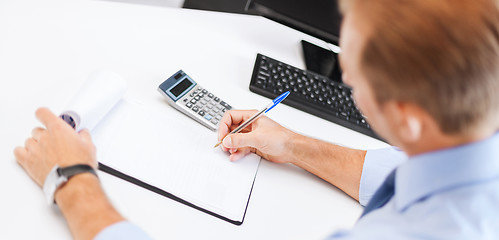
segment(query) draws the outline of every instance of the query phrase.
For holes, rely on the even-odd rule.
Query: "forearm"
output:
[[[290,145],[292,159],[291,163],[300,167],[312,173],[334,185],[342,190],[353,198],[359,200],[359,188],[366,151],[351,149],[297,134],[293,139]]]
[[[86,173],[77,175],[70,179],[66,185],[56,192],[55,199],[60,209],[67,221],[74,238],[77,239],[92,239],[104,228],[114,223],[124,220],[122,216],[113,208],[103,191],[97,178],[91,174]]]

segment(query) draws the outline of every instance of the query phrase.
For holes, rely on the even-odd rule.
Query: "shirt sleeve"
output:
[[[137,226],[127,221],[122,221],[111,225],[104,229],[100,232],[98,234],[93,240],[125,240],[129,239],[140,240],[151,240],[151,238],[142,230]]]
[[[375,192],[383,182],[387,175],[395,168],[401,163],[407,160],[407,155],[402,151],[397,148],[393,147],[380,149],[372,150],[368,150],[365,157],[359,188],[359,201],[362,206],[365,206],[369,201]]]

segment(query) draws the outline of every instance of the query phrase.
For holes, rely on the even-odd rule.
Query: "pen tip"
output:
[[[218,147],[221,143],[221,142],[217,143],[213,148],[214,148]]]

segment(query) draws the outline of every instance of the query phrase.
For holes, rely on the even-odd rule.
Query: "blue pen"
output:
[[[231,134],[238,133],[265,113],[269,111],[286,98],[290,93],[291,92],[287,91],[276,98],[268,105],[260,111],[258,112],[243,123],[235,129],[228,134]],[[214,147],[214,148],[218,146],[222,143],[222,138]]]

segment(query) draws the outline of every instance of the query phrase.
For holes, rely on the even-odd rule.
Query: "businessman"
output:
[[[345,0],[341,3],[344,18],[340,40],[343,81],[353,87],[353,98],[373,128],[397,148],[364,151],[346,148],[294,133],[268,118],[262,117],[240,134],[227,134],[256,111],[230,111],[225,114],[219,129],[219,140],[223,139],[222,150],[230,152],[230,160],[235,161],[251,151],[270,161],[278,163],[292,163],[313,173],[338,187],[366,207],[353,230],[331,233],[330,239],[499,239],[499,111],[499,4],[493,0]],[[63,213],[75,238],[82,239],[98,238],[147,239],[146,235],[116,212],[106,198],[95,175],[90,171],[82,171],[57,188],[54,194],[55,201]],[[30,176],[42,187],[56,164],[62,168],[82,164],[96,168],[95,150],[87,131],[75,133],[71,128],[47,109],[42,108],[35,113],[46,128],[36,128],[23,147],[15,148],[16,158]],[[334,139],[342,136],[330,136]]]

